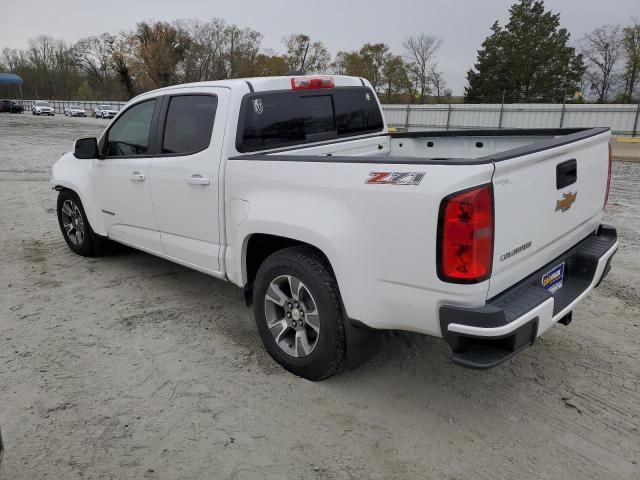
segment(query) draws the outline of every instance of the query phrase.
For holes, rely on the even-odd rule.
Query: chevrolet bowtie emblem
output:
[[[557,201],[555,211],[560,211],[564,212],[570,209],[575,201],[577,196],[577,192],[573,193],[569,192],[570,193],[564,193],[562,199]]]

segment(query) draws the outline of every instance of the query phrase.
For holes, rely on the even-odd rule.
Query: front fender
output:
[[[92,192],[91,184],[92,172],[95,159],[78,159],[71,153],[66,153],[53,165],[52,169],[51,186],[56,189],[65,188],[73,191],[79,196],[92,229],[98,235],[106,236],[107,234],[103,224],[96,200]]]

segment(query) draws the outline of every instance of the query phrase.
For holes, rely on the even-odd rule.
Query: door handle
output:
[[[203,177],[200,175],[194,174],[189,178],[188,183],[194,185],[210,185],[210,180],[207,178]]]
[[[133,172],[132,172],[129,177],[131,181],[137,182],[141,182],[145,180],[145,176],[139,172],[137,171]]]

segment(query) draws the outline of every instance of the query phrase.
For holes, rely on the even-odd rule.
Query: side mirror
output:
[[[97,143],[97,139],[94,137],[87,138],[82,138],[75,141],[74,148],[74,156],[79,159],[92,159],[99,158],[99,152]]]

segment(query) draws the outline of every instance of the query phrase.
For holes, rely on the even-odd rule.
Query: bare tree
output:
[[[606,25],[597,28],[585,36],[582,41],[582,51],[587,67],[585,74],[588,86],[596,93],[598,103],[605,103],[620,79],[619,64],[622,52],[621,30],[619,25],[612,26]]]
[[[339,51],[335,56],[333,61],[330,66],[332,72],[338,75],[345,75],[347,67],[347,57],[348,53],[344,51]]]
[[[19,70],[23,67],[27,65],[28,61],[24,55],[24,51],[15,49],[5,48],[2,51],[2,55],[0,59],[4,66],[9,72],[15,72]]]
[[[225,78],[236,78],[249,75],[253,68],[253,64],[259,52],[262,39],[262,34],[250,28],[241,28],[235,25],[230,25],[224,31],[224,40],[222,46],[221,58],[222,62],[222,70]]]
[[[110,46],[113,42],[113,37],[106,32],[99,36],[93,36],[79,40],[72,48],[72,53],[75,63],[79,67],[88,75],[90,79],[101,85],[106,83],[108,76],[110,54],[109,50]]]
[[[223,19],[215,18],[207,22],[191,19],[186,19],[175,21],[174,28],[191,39],[190,48],[185,51],[180,77],[186,82],[213,80],[224,78],[221,68],[224,64],[222,57],[226,38],[225,31],[228,27]]]
[[[633,24],[624,28],[622,35],[622,44],[623,54],[625,61],[625,65],[623,75],[624,86],[623,101],[628,102],[633,101],[634,95],[637,94],[640,96],[640,92],[637,91],[640,86],[640,20],[634,19]]]
[[[409,63],[412,76],[420,93],[421,103],[424,103],[424,98],[429,89],[429,70],[435,56],[442,43],[442,39],[437,36],[420,33],[422,34],[409,36],[403,44]]]
[[[429,70],[429,81],[432,86],[437,98],[437,103],[439,103],[441,95],[442,95],[446,87],[446,83],[444,79],[444,73],[440,71],[439,72],[437,63],[434,63]]]
[[[36,92],[49,98],[55,98],[58,96],[68,96],[72,87],[69,76],[73,71],[74,67],[70,52],[65,43],[61,40],[57,40],[47,36],[40,36],[35,39],[31,39],[26,54],[33,75],[32,80],[35,84]]]
[[[330,53],[321,41],[312,42],[310,36],[299,33],[297,34],[292,34],[282,40],[285,45],[287,50],[284,56],[291,70],[296,70],[308,72],[320,72],[325,71],[329,68],[331,59]]]

